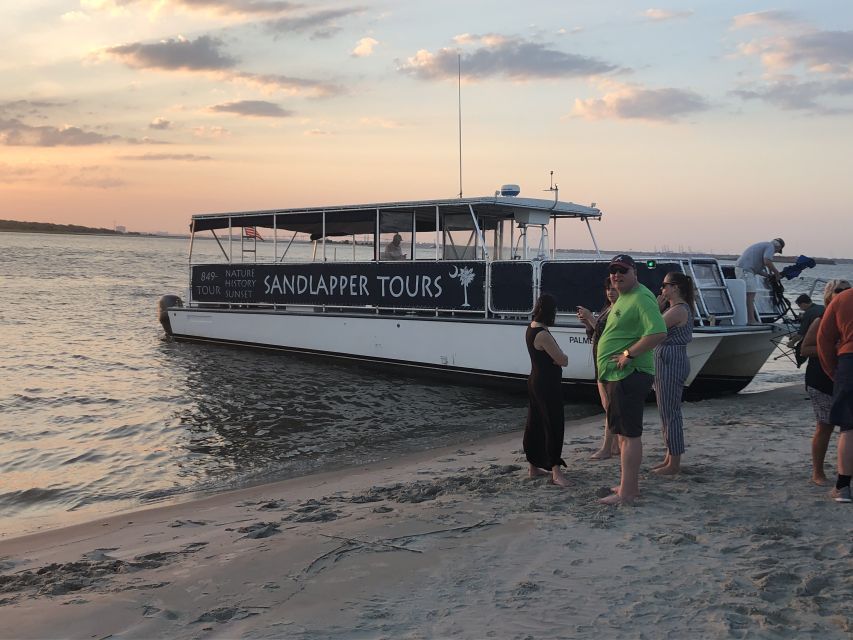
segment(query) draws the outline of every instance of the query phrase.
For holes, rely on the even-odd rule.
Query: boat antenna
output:
[[[558,200],[558,196],[559,190],[558,185],[554,183],[553,178],[554,171],[552,169],[550,172],[550,182],[549,187],[546,191],[555,193],[555,207]]]
[[[459,198],[462,198],[463,194],[462,181],[462,129],[461,106],[461,53],[457,52],[458,70],[458,130],[459,174]]]

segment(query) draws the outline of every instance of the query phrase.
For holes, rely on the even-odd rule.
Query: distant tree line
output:
[[[6,220],[0,219],[0,231],[15,232],[52,233],[81,234],[136,235],[143,235],[137,232],[131,232],[121,233],[112,229],[87,227],[82,225],[29,222]]]

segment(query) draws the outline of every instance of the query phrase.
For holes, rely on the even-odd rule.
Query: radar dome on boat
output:
[[[520,195],[520,189],[519,185],[515,184],[503,184],[500,189],[500,195],[506,197],[514,197]]]

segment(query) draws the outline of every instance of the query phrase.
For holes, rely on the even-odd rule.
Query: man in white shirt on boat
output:
[[[749,324],[762,324],[755,309],[755,299],[759,284],[758,277],[770,275],[776,279],[780,279],[780,273],[772,259],[775,253],[781,253],[785,245],[784,240],[780,238],[767,242],[758,242],[748,247],[739,258],[735,267],[736,276],[745,282],[746,288],[746,301]]]
[[[402,237],[399,233],[395,233],[391,242],[387,244],[383,252],[382,257],[383,260],[404,260],[406,257],[401,248]]]

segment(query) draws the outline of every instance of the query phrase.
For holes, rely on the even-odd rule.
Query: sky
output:
[[[31,0],[0,3],[0,218],[172,232],[186,231],[191,214],[454,197],[459,193],[458,62],[461,56],[462,189],[465,196],[490,195],[503,183],[519,183],[522,196],[547,198],[551,170],[562,200],[597,205],[605,214],[593,229],[601,247],[623,250],[686,250],[736,253],[755,241],[784,237],[788,253],[853,258],[850,224],[853,183],[849,175],[853,145],[853,3],[825,0],[760,2],[724,0],[656,4],[611,0],[383,0]],[[565,223],[558,230],[559,247],[591,247],[585,227]]]

